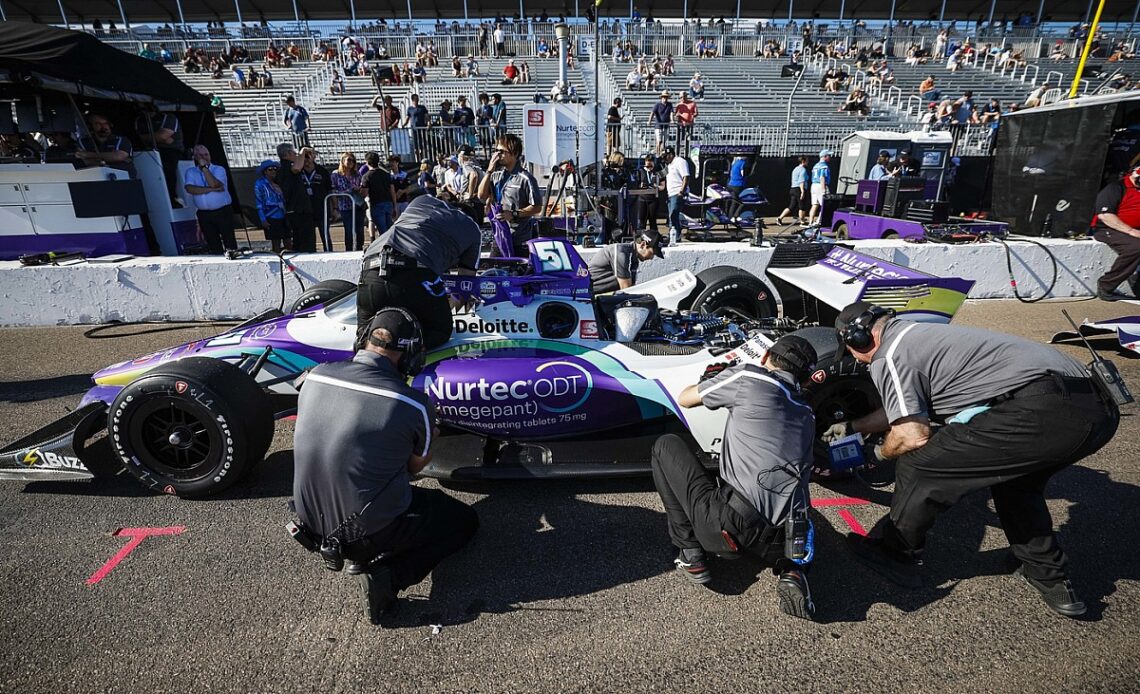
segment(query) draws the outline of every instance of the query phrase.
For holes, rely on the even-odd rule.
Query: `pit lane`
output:
[[[711,590],[686,584],[673,574],[663,510],[648,480],[493,483],[453,491],[478,511],[483,526],[471,545],[408,594],[391,630],[368,625],[354,579],[326,571],[283,534],[291,485],[291,425],[280,422],[270,454],[249,482],[218,498],[196,502],[147,493],[131,479],[0,484],[0,649],[0,692],[591,691],[926,691],[970,688],[980,691],[1134,691],[1140,668],[1134,657],[1140,644],[1140,470],[1140,420],[1133,405],[1114,440],[1097,455],[1059,474],[1047,491],[1075,583],[1091,612],[1083,622],[1057,617],[1007,571],[1005,543],[987,493],[975,494],[941,518],[930,538],[925,588],[910,594],[884,584],[847,554],[841,543],[847,528],[873,524],[890,495],[848,482],[813,489],[817,504],[818,562],[811,579],[822,623],[801,623],[778,612],[770,573],[752,559],[717,563]],[[89,328],[29,328],[0,330],[0,439],[13,441],[75,405],[92,371],[110,363],[217,332],[218,326],[139,325],[108,328],[85,338]],[[965,305],[955,322],[1011,331],[1040,341],[1064,327],[1058,305],[990,301]],[[1075,318],[1104,319],[1138,312],[1135,304],[1065,303]],[[1140,391],[1140,359],[1117,353],[1115,339],[1097,340]],[[136,546],[109,570],[106,565],[130,543]],[[1060,348],[1081,358],[1078,347]]]

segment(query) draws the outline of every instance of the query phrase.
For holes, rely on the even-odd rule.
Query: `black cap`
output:
[[[891,153],[887,150],[880,150],[878,154],[879,157],[889,157]]]
[[[863,314],[870,310],[875,305],[866,301],[857,301],[842,309],[835,321],[835,329],[842,332],[847,326],[847,325]]]
[[[662,247],[663,238],[659,232],[652,230],[641,231],[636,239],[648,245],[654,250],[654,255],[659,258],[664,258]]]
[[[397,351],[404,351],[420,349],[422,340],[419,326],[414,317],[405,310],[397,308],[385,308],[375,314],[368,324],[365,334],[369,343],[382,348]],[[386,329],[392,336],[392,342],[381,343],[376,341],[372,338],[372,333],[379,328]]]
[[[797,380],[802,381],[814,370],[817,359],[817,354],[813,346],[804,338],[794,335],[785,335],[775,342],[769,350],[771,354],[779,357],[793,369],[792,374]]]
[[[465,155],[469,156],[473,156],[475,153],[475,149],[471,145],[466,144],[459,146],[458,152]]]

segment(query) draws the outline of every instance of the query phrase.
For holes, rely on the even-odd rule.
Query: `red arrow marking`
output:
[[[839,516],[844,520],[852,531],[862,536],[866,536],[867,532],[850,511],[843,509],[838,512]]]
[[[839,497],[837,498],[814,498],[812,501],[812,508],[819,508],[841,506],[852,506],[867,505],[871,503],[867,500],[851,497]]]
[[[185,528],[181,526],[153,528],[120,528],[113,533],[114,536],[125,536],[131,538],[113,557],[87,579],[86,585],[92,586],[103,580],[118,564],[135,550],[147,537],[154,536],[181,534]]]

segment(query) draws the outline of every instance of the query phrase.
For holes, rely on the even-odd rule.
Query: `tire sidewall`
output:
[[[775,300],[769,288],[760,280],[752,276],[741,273],[740,275],[723,279],[705,287],[692,302],[692,310],[697,313],[713,313],[716,309],[718,303],[730,298],[739,297],[755,303],[762,307],[761,316],[775,316],[777,312]]]
[[[126,470],[146,487],[154,491],[185,497],[198,497],[218,493],[238,480],[246,465],[246,434],[242,421],[220,397],[190,377],[159,374],[143,377],[125,387],[114,400],[108,412],[108,428],[112,451]],[[201,415],[203,423],[215,430],[222,445],[220,450],[211,450],[211,465],[207,472],[192,480],[181,480],[155,470],[134,450],[130,440],[131,427],[142,425],[135,418],[141,405],[157,398],[168,398],[180,400],[192,410]]]

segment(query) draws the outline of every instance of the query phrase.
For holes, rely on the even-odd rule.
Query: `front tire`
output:
[[[108,428],[113,451],[126,470],[149,489],[188,498],[201,498],[219,493],[237,482],[263,458],[272,440],[274,425],[273,411],[269,399],[252,378],[231,363],[206,357],[189,357],[151,371],[124,387],[112,404],[108,413]]]

